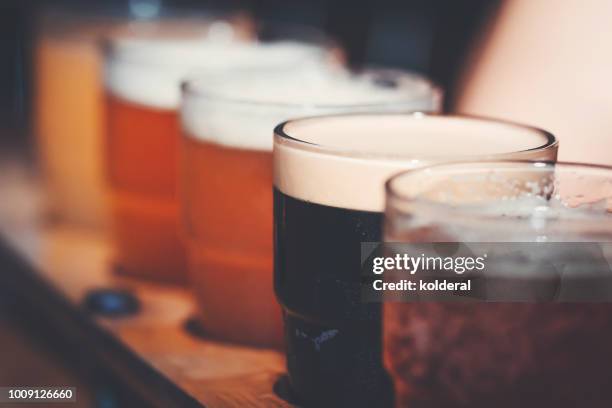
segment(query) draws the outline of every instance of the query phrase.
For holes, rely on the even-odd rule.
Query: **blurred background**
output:
[[[84,50],[83,68],[57,65],[49,69],[50,77],[42,77],[48,69],[37,69],[37,61],[51,61],[41,45],[42,17],[59,11],[69,31],[70,15],[132,20],[154,19],[168,12],[200,10],[239,13],[251,16],[256,21],[295,23],[316,27],[335,39],[345,51],[350,67],[381,66],[411,70],[428,76],[445,91],[444,110],[499,117],[542,127],[555,133],[561,141],[560,158],[565,160],[612,164],[612,94],[607,91],[606,80],[612,67],[612,26],[609,22],[612,6],[608,0],[536,0],[210,0],[105,0],[42,1],[0,0],[0,163],[19,163],[13,167],[4,165],[0,171],[0,208],[4,197],[21,193],[4,187],[3,182],[11,177],[37,178],[42,173],[37,142],[37,119],[49,120],[37,112],[37,105],[53,106],[55,98],[62,93],[61,84],[70,81],[83,84],[83,90],[99,79],[87,75],[98,71],[97,49],[91,47]],[[77,406],[145,406],[146,402],[135,400],[128,386],[118,381],[78,351],[78,343],[69,344],[27,308],[28,300],[8,291],[0,281],[0,385],[39,385],[57,383],[78,386],[80,398]],[[66,100],[74,101],[74,123],[65,123],[73,134],[79,123],[100,119],[80,116],[95,109],[80,109],[78,87],[72,87]],[[6,271],[17,273],[24,267],[0,245],[0,275]],[[41,77],[53,90],[42,93],[39,84]],[[79,187],[77,193],[96,201],[95,197]],[[52,75],[69,77],[56,82]],[[24,210],[31,204],[22,199]],[[50,46],[49,52],[62,52]],[[90,66],[87,57],[96,59]]]
[[[43,10],[60,9],[92,13],[92,8],[108,16],[140,18],[152,18],[168,9],[191,9],[244,10],[259,19],[305,24],[318,27],[340,42],[346,51],[351,65],[357,67],[364,64],[382,65],[413,70],[430,76],[446,90],[448,103],[452,101],[456,82],[470,45],[484,23],[499,5],[497,0],[466,0],[459,2],[451,0],[299,0],[290,2],[277,0],[224,0],[209,1],[183,0],[111,0],[103,2],[86,0],[68,1],[32,1],[4,0],[0,5],[0,110],[1,142],[4,150],[10,146],[31,153],[33,99],[35,95],[33,56],[38,17]]]
[[[244,11],[255,18],[273,22],[296,23],[317,27],[336,39],[345,50],[351,66],[380,65],[412,70],[429,76],[446,90],[447,101],[452,101],[456,82],[473,39],[498,6],[497,1],[487,0],[333,0],[224,0],[212,1],[184,0],[33,1],[3,0],[0,4],[0,161],[26,163],[30,168],[28,174],[17,176],[27,177],[40,171],[35,143],[37,85],[36,81],[37,41],[42,14],[55,11],[115,18],[144,19],[153,18],[170,10],[193,10]],[[0,288],[0,385],[28,385],[69,384],[78,388],[78,407],[146,406],[146,402],[138,400],[126,385],[111,376],[85,355],[78,352],[78,343],[67,343],[64,336],[54,336],[55,328],[49,327],[25,306],[28,302]],[[19,273],[18,266],[6,252],[0,251],[0,272]],[[75,76],[73,81],[83,81],[83,87],[89,86],[88,77]],[[17,194],[4,188],[0,192],[0,201],[3,194]],[[75,106],[75,123],[82,112]],[[90,52],[85,50],[85,58],[90,58]],[[76,75],[74,69],[65,75]]]

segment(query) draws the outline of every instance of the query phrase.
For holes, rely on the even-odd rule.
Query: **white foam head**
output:
[[[432,116],[420,114],[352,114],[345,115],[303,119],[289,122],[278,128],[274,146],[274,174],[275,186],[283,193],[305,201],[341,208],[381,212],[384,207],[384,183],[392,175],[402,170],[440,161],[497,159],[552,160],[556,158],[556,145],[548,149],[537,149],[551,143],[552,136],[540,130],[501,122],[455,116]]]
[[[431,83],[421,76],[398,71],[372,71],[355,75],[340,67],[321,64],[305,64],[291,69],[255,70],[231,70],[222,79],[198,78],[189,83],[186,90],[181,111],[183,126],[189,136],[208,142],[239,148],[271,151],[273,143],[273,129],[278,123],[291,118],[354,111],[437,111],[440,106],[440,93]]]
[[[465,242],[529,242],[534,240],[542,242],[590,240],[596,235],[602,241],[612,240],[612,169],[578,164],[513,161],[489,161],[439,164],[401,173],[390,179],[387,185],[387,217],[390,227],[386,231],[399,236],[390,238],[402,238],[401,234],[414,233],[415,229],[425,227],[442,237]]]
[[[227,30],[209,30],[205,32],[198,32],[187,35],[175,35],[162,31],[154,35],[136,36],[120,36],[113,38],[108,49],[105,64],[106,88],[113,94],[130,102],[161,109],[177,109],[180,101],[180,85],[181,81],[197,72],[204,72],[208,75],[214,75],[227,69],[238,67],[266,67],[299,65],[307,61],[323,59],[327,50],[312,44],[291,41],[283,42],[260,43],[232,36]],[[219,34],[211,36],[211,31]]]

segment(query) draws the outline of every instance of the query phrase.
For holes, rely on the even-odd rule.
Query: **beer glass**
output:
[[[313,404],[337,406],[377,406],[391,404],[391,386],[382,364],[381,308],[379,303],[361,302],[361,242],[380,242],[384,204],[384,182],[391,175],[403,169],[419,167],[428,163],[465,158],[515,158],[555,161],[558,141],[545,131],[520,125],[478,118],[421,114],[357,113],[291,120],[276,127],[274,143],[274,281],[276,296],[283,309],[288,369],[290,384],[299,397]]]
[[[204,70],[211,76],[232,66],[267,65],[273,66],[281,62],[276,57],[289,64],[298,64],[305,60],[323,59],[326,51],[315,43],[271,41],[262,44],[236,30],[226,22],[214,20],[190,30],[185,30],[184,24],[153,26],[136,34],[113,39],[106,44],[106,96],[107,120],[106,163],[111,195],[112,229],[117,261],[120,270],[130,275],[184,283],[186,266],[185,250],[178,237],[179,204],[177,195],[179,126],[178,111],[180,96],[180,81],[194,71]],[[264,58],[253,58],[263,52]]]
[[[140,19],[139,10],[133,9],[129,12],[105,5],[81,7],[75,4],[70,8],[64,6],[45,8],[37,18],[34,48],[34,127],[38,160],[44,181],[47,214],[53,219],[92,229],[104,233],[108,232],[109,211],[108,194],[105,178],[103,153],[105,112],[103,68],[104,57],[100,48],[100,42],[107,38],[133,37],[164,28],[204,36],[213,20],[201,11],[193,10],[188,14],[161,7],[152,18]],[[250,21],[246,15],[234,14],[227,20],[237,37],[249,37],[252,30]],[[218,35],[226,30],[224,24],[213,26]]]
[[[280,310],[273,293],[272,278],[273,259],[272,206],[272,150],[274,126],[289,117],[374,108],[390,111],[405,110],[437,110],[440,105],[440,92],[422,77],[398,71],[372,71],[354,75],[339,67],[304,61],[300,64],[266,69],[245,69],[229,70],[221,79],[197,78],[184,84],[181,114],[184,132],[181,166],[183,233],[188,244],[190,282],[199,303],[199,321],[210,335],[237,342],[269,347],[282,347],[282,323]]]
[[[39,19],[34,48],[34,112],[37,155],[44,180],[48,211],[51,216],[71,223],[105,231],[108,220],[102,158],[103,109],[102,58],[98,49],[98,41],[118,27],[124,20],[99,13],[97,15],[55,10],[46,10]]]
[[[500,263],[489,252],[485,271],[486,297],[472,302],[385,302],[384,307],[384,360],[395,385],[397,406],[433,406],[514,407],[519,406],[608,407],[612,396],[611,386],[612,296],[612,168],[578,164],[509,161],[505,162],[474,162],[443,164],[407,171],[392,178],[387,184],[384,238],[390,245],[449,242],[469,246],[475,254],[485,247],[507,254]],[[509,301],[501,296],[512,292],[520,283],[521,297],[528,290],[539,289],[528,297]]]

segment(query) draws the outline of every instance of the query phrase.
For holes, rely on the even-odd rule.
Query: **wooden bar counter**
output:
[[[81,348],[100,357],[122,381],[129,382],[155,406],[255,407],[287,407],[292,406],[276,393],[284,373],[284,355],[278,351],[251,348],[219,342],[196,335],[186,329],[194,308],[194,301],[188,289],[135,280],[115,274],[108,240],[96,233],[45,219],[42,209],[42,193],[35,178],[17,162],[3,163],[0,169],[0,225],[4,249],[15,254],[15,265],[6,266],[2,276],[26,302],[31,302],[43,317],[68,336],[77,336]],[[140,305],[139,312],[125,317],[104,317],[90,312],[83,304],[89,293],[101,289],[125,290],[135,295]]]

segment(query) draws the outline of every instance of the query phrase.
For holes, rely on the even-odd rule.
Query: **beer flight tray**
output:
[[[60,223],[44,221],[39,210],[38,189],[21,181],[10,186],[3,177],[0,207],[0,225],[2,236],[0,251],[4,264],[0,270],[3,286],[18,297],[21,303],[28,304],[41,322],[46,322],[55,332],[62,333],[78,353],[95,357],[116,377],[153,406],[224,407],[292,407],[285,398],[284,355],[279,352],[218,342],[193,333],[188,327],[194,308],[194,300],[186,289],[135,280],[114,274],[111,254],[107,240],[91,232]],[[136,313],[120,317],[106,317],[92,312],[86,305],[92,293],[101,289],[122,290],[135,295],[139,306]]]

